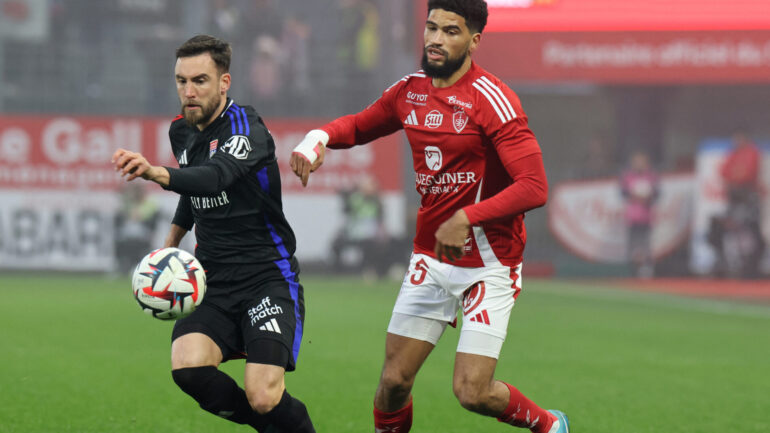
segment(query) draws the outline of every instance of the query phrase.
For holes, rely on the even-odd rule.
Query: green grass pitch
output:
[[[770,420],[770,307],[703,301],[593,287],[564,280],[524,280],[524,290],[515,306],[496,377],[510,382],[543,407],[565,410],[576,433],[693,432],[769,432]],[[130,295],[128,279],[116,280],[84,276],[33,276],[15,274],[0,276],[0,433],[176,432],[183,433],[250,431],[201,411],[191,399],[176,388],[169,373],[169,336],[172,324],[145,316]],[[372,432],[372,400],[383,358],[385,330],[400,283],[392,281],[370,284],[351,278],[304,278],[307,306],[306,329],[297,372],[287,375],[288,390],[306,403],[320,433]],[[449,328],[418,376],[414,391],[414,433],[497,432],[524,431],[464,411],[453,397],[451,383],[453,356],[459,332]],[[225,363],[224,369],[241,381],[243,361]]]

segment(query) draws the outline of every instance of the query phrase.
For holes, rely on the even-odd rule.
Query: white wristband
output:
[[[302,141],[294,148],[293,153],[298,153],[303,156],[312,164],[317,160],[319,154],[317,148],[320,145],[324,147],[328,144],[330,137],[325,131],[319,129],[315,129],[308,132]]]

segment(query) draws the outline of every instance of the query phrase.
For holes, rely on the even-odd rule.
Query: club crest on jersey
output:
[[[241,135],[234,135],[227,140],[223,146],[223,150],[238,159],[243,160],[247,159],[250,152],[252,149],[248,137]]]
[[[426,164],[429,169],[433,171],[437,171],[442,168],[443,160],[441,151],[438,147],[432,146],[426,146],[424,150],[425,156]]]
[[[217,139],[210,141],[209,146],[210,144],[209,151],[209,157],[211,158],[216,153],[218,145],[218,139]]]
[[[443,114],[437,110],[433,110],[427,114],[425,120],[425,126],[433,129],[437,128],[442,125],[443,119]]]
[[[453,120],[453,126],[455,130],[458,134],[462,132],[468,122],[468,117],[464,110],[460,109],[455,111],[452,118]]]

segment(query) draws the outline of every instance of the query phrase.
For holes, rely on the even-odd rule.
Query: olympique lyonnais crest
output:
[[[437,110],[433,110],[427,114],[425,120],[425,126],[431,128],[437,128],[442,125],[443,119],[443,114]]]
[[[458,134],[464,129],[468,121],[468,117],[464,110],[460,109],[456,109],[453,115],[453,126],[455,130]]]
[[[433,146],[426,146],[424,150],[426,163],[427,166],[430,170],[437,171],[441,168],[443,163],[441,150],[437,147]]]
[[[210,140],[209,156],[210,158],[213,157],[214,153],[216,153],[218,145],[218,139],[216,139],[211,141]]]

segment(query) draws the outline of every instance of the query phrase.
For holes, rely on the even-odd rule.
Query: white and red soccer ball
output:
[[[175,320],[192,313],[202,301],[206,290],[206,278],[204,270],[198,261],[192,254],[177,248],[162,248],[153,251],[144,257],[134,271],[132,278],[132,289],[135,298],[145,313],[162,320]]]

